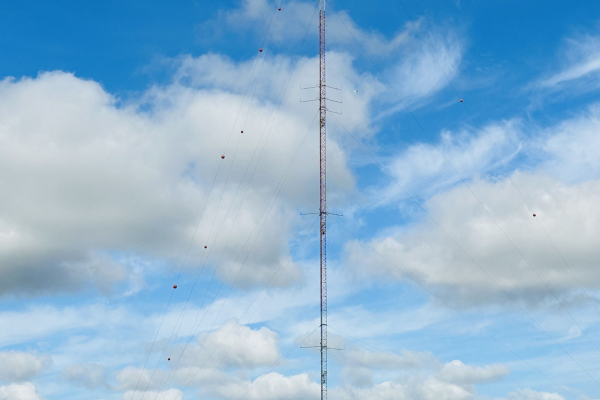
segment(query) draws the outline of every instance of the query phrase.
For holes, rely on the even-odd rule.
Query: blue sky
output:
[[[314,89],[318,79],[316,2],[248,0],[237,2],[14,2],[3,6],[0,15],[0,187],[0,349],[0,400],[50,400],[319,399],[319,354],[308,346],[318,345],[318,234],[313,213],[318,205],[318,141],[315,118]],[[341,113],[328,115],[328,210],[345,216],[328,218],[330,346],[346,349],[329,353],[329,398],[345,400],[432,399],[584,400],[600,398],[600,295],[599,252],[600,149],[600,4],[593,2],[457,2],[328,2],[328,83],[342,91],[329,90],[330,109]]]

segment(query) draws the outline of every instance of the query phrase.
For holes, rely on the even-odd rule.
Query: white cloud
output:
[[[404,380],[383,382],[367,388],[356,388],[348,386],[337,388],[332,390],[335,394],[336,398],[343,400],[357,400],[361,399],[384,400],[461,400],[473,398],[472,392],[464,389],[463,387],[439,381],[433,378],[425,379],[418,376],[414,376]]]
[[[564,89],[575,86],[585,90],[590,90],[600,84],[600,51],[598,50],[600,43],[600,37],[592,35],[584,35],[579,37],[566,40],[561,53],[561,59],[564,59],[563,68],[558,72],[552,74],[538,81],[537,86],[544,89]],[[581,85],[581,83],[585,83],[587,88]]]
[[[183,400],[183,394],[180,390],[176,389],[169,389],[162,391],[158,392],[154,391],[127,391],[121,398],[121,400],[142,400],[143,398],[147,398],[159,400]]]
[[[170,386],[178,386],[187,390],[194,390],[199,387],[202,390],[211,390],[217,387],[226,386],[239,381],[239,379],[229,374],[223,372],[212,367],[200,368],[196,367],[180,366],[177,369],[171,369],[153,368],[142,371],[141,368],[131,367],[127,367],[117,373],[116,378],[118,382],[114,389],[120,391],[125,391],[132,395],[137,387],[137,392],[152,391],[156,392]],[[176,360],[172,359],[174,365]]]
[[[435,366],[439,363],[433,354],[426,352],[415,352],[406,350],[400,355],[390,352],[372,352],[361,349],[351,349],[332,356],[347,365],[351,365],[357,367],[364,367],[374,369],[393,370],[415,368],[420,369]]]
[[[116,387],[121,390],[126,390],[132,393],[137,389],[142,391],[146,389],[152,390],[160,388],[160,383],[164,381],[168,372],[164,370],[151,368],[143,369],[129,366],[118,372],[116,378],[119,383]]]
[[[425,203],[425,207],[442,228],[500,285],[501,289],[457,246],[438,227],[425,217],[410,232],[403,229],[390,230],[386,236],[370,240],[369,245],[397,266],[391,265],[370,249],[353,240],[345,246],[350,261],[358,273],[362,270],[377,275],[394,276],[400,279],[406,279],[401,270],[406,271],[423,284],[452,294],[453,299],[478,302],[484,300],[510,303],[502,289],[517,297],[538,301],[552,296],[531,266],[557,294],[573,290],[580,293],[579,286],[508,179],[501,179],[497,181],[475,180],[470,187],[531,265],[527,264],[466,187],[462,186],[437,194]],[[599,234],[600,214],[594,206],[600,199],[600,182],[593,181],[572,185],[563,184],[547,176],[518,173],[514,173],[512,178],[536,213],[550,236],[556,243],[575,274],[586,288],[598,288],[600,281],[596,272],[596,261],[600,255],[595,238]]]
[[[179,344],[173,347],[169,345],[166,357],[170,358],[169,366],[176,369],[165,370],[160,368],[155,370],[153,366],[143,371],[139,368],[128,367],[120,371],[116,377],[119,382],[118,389],[125,390],[142,389],[147,388],[151,390],[160,389],[162,385],[174,382],[184,385],[219,385],[233,380],[216,368],[226,370],[251,369],[263,366],[267,366],[278,360],[280,356],[278,349],[278,334],[265,327],[254,330],[248,327],[239,325],[233,322],[228,322],[215,331],[204,333],[198,336],[197,343],[186,346]],[[161,345],[157,349],[165,346]]]
[[[258,378],[251,382],[245,383],[240,383],[229,385],[215,389],[215,391],[220,397],[229,398],[227,397],[238,398],[244,395],[244,399],[257,400],[267,400],[286,399],[290,400],[311,399],[318,399],[320,395],[320,385],[309,379],[308,374],[301,374],[288,377],[274,372],[258,377]]]
[[[0,240],[2,244],[3,276],[0,293],[34,295],[40,293],[79,289],[91,281],[105,289],[127,277],[126,266],[107,255],[114,252],[173,260],[180,256],[195,227],[218,163],[223,165],[216,189],[208,204],[190,263],[201,260],[198,248],[205,244],[214,218],[215,226],[208,243],[212,252],[211,263],[216,262],[231,232],[219,276],[224,278],[262,214],[293,153],[307,130],[310,118],[299,120],[297,110],[284,108],[262,153],[253,153],[266,143],[257,142],[274,105],[271,100],[255,101],[244,135],[235,133],[225,161],[220,158],[231,128],[221,122],[234,120],[242,95],[192,89],[177,85],[150,89],[143,101],[153,106],[151,114],[136,110],[135,105],[121,106],[95,82],[85,81],[63,73],[45,73],[35,79],[5,80],[0,84],[0,136],[4,144],[0,152],[0,183],[13,196],[4,196],[0,218]],[[278,266],[288,251],[288,237],[295,217],[290,216],[299,199],[305,205],[315,190],[307,190],[310,173],[316,171],[301,154],[289,179],[295,185],[286,185],[257,242],[257,250],[249,258],[247,266],[266,270],[241,273],[239,282],[249,285],[261,283],[268,271]],[[342,150],[331,161],[331,171],[343,191],[354,185],[346,167]],[[247,190],[252,167],[226,221],[225,215],[252,154],[261,156],[251,188]],[[287,285],[298,277],[297,268],[291,265],[289,278],[280,281]],[[222,188],[231,161],[235,161],[227,188]],[[263,75],[263,81],[278,80],[281,74]],[[234,230],[233,225],[244,197],[246,201]],[[305,147],[316,151],[316,142]],[[232,155],[240,139],[235,160]],[[335,156],[335,142],[330,143]],[[293,205],[286,201],[294,197]]]
[[[336,397],[342,400],[355,400],[369,398],[367,399],[380,400],[389,400],[396,399],[401,400],[408,399],[401,384],[392,382],[383,382],[385,383],[378,384],[369,388],[365,388],[361,389],[349,387],[344,387],[336,390]]]
[[[108,387],[107,380],[106,368],[103,364],[86,362],[69,366],[63,370],[62,375],[70,382],[84,387],[87,389],[106,388]]]
[[[271,18],[278,6],[273,2],[266,0],[244,0],[238,9],[229,10],[221,16],[220,20],[233,31],[251,31],[263,36],[266,28],[265,20],[271,21],[272,42],[276,44],[288,44],[302,39],[307,32],[309,24],[308,35],[311,39],[317,36],[318,16],[318,9],[315,13],[317,3],[297,1],[286,2],[283,7],[282,12],[277,13],[272,21]],[[376,30],[366,31],[356,25],[347,12],[333,10],[330,5],[327,14],[328,35],[327,40],[328,46],[354,45],[353,35],[361,43],[369,54],[382,55],[388,55],[411,39],[411,33],[418,29],[420,22],[409,22],[406,27],[389,39]],[[214,21],[209,21],[205,26],[215,30],[216,26]]]
[[[52,362],[51,358],[48,356],[40,356],[31,353],[14,351],[4,351],[0,353],[0,381],[10,382],[27,380],[43,373]]]
[[[600,129],[600,104],[595,103],[577,116],[563,121],[556,126],[546,129],[541,136],[541,140],[533,146],[533,150],[545,156],[541,169],[564,182],[581,182],[596,179],[600,176],[600,163],[595,150],[600,147],[600,138],[597,133]]]
[[[466,46],[464,40],[457,31],[433,25],[424,19],[419,19],[398,25],[397,32],[387,37],[375,29],[366,30],[357,25],[345,10],[335,10],[330,7],[327,13],[328,34],[327,38],[328,52],[334,54],[341,49],[354,55],[359,59],[364,58],[363,50],[368,57],[373,59],[405,104],[393,106],[379,115],[380,118],[398,111],[408,105],[414,105],[444,88],[458,75]],[[229,10],[222,14],[219,26],[213,20],[209,23],[211,31],[226,26],[233,31],[244,32],[252,31],[261,37],[265,34],[265,20],[269,20],[278,5],[266,0],[244,0],[238,9]],[[272,46],[278,49],[277,44],[288,45],[301,39],[305,34],[314,14],[316,4],[298,1],[286,2],[283,12],[277,13],[272,23]],[[330,57],[328,63],[328,71],[335,71],[336,82],[329,85],[346,87],[364,94],[359,81],[351,86],[339,80],[339,72],[332,65]],[[313,18],[307,34],[311,37],[316,37],[318,18]],[[396,105],[398,100],[393,93],[387,93],[388,101]],[[345,118],[351,113],[344,107]],[[381,76],[374,75],[379,80]]]
[[[350,386],[359,387],[371,386],[373,383],[373,373],[370,368],[360,367],[343,367],[340,375],[342,378],[343,382]]]
[[[5,79],[0,83],[0,185],[12,196],[3,196],[0,205],[0,237],[3,279],[0,285],[0,294],[35,296],[40,294],[80,290],[92,284],[107,292],[116,283],[130,279],[139,291],[140,271],[132,272],[131,260],[162,260],[176,265],[196,227],[204,202],[208,202],[188,264],[199,264],[206,252],[200,251],[205,244],[210,245],[209,265],[219,264],[218,277],[233,284],[247,288],[264,283],[289,253],[289,240],[299,223],[293,215],[297,208],[312,208],[318,195],[313,178],[318,172],[312,156],[317,153],[318,142],[310,140],[303,146],[287,181],[242,270],[234,262],[260,218],[288,163],[307,130],[315,110],[313,106],[298,103],[299,98],[313,94],[295,88],[318,77],[316,58],[300,57],[291,81],[285,82],[294,64],[291,56],[262,53],[258,60],[235,62],[221,55],[181,56],[173,62],[177,69],[170,85],[152,87],[135,100],[124,102],[108,93],[97,83],[60,72],[42,73],[37,78]],[[456,76],[464,47],[457,35],[433,30],[416,38],[413,34],[422,24],[410,23],[391,40],[375,32],[361,32],[343,12],[340,16],[374,53],[399,52],[401,61],[389,71],[407,86],[400,89],[402,96],[413,99],[427,97],[445,86],[446,79],[440,77],[439,63],[450,79]],[[360,135],[371,135],[371,108],[386,88],[374,75],[355,71],[352,57],[343,46],[329,53],[329,69],[336,78],[329,84],[358,90],[360,94],[340,93],[346,126]],[[347,203],[354,192],[354,178],[346,166],[346,150],[334,127],[328,143],[331,206]],[[265,1],[248,0],[238,9],[227,14],[228,23],[259,18],[274,5]],[[283,287],[301,281],[300,267],[292,264],[279,282]],[[235,127],[230,126],[238,114],[255,61],[260,65],[260,79],[255,75]],[[309,3],[292,2],[281,16],[299,15],[310,8]],[[218,166],[222,165],[212,197],[206,198]],[[228,142],[227,159],[219,159]],[[334,39],[332,43],[344,43],[349,37]],[[254,160],[247,175],[243,176],[249,161]],[[276,107],[280,94],[283,101],[280,108]],[[282,91],[287,83],[292,90]],[[270,119],[276,109],[278,118]],[[243,178],[241,190],[234,195]]]
[[[502,163],[507,163],[520,151],[522,134],[519,120],[508,120],[497,123],[493,123],[487,126],[479,132],[474,133],[467,129],[456,132],[442,131],[439,142],[434,144],[426,143],[418,143],[410,146],[391,160],[387,168],[396,182],[391,182],[384,195],[378,192],[379,203],[396,202],[398,198],[406,197],[406,192],[417,197],[428,197],[461,181],[461,177],[466,180],[499,166],[498,156]]]
[[[457,399],[470,398],[475,391],[473,384],[490,382],[500,380],[509,374],[510,370],[507,365],[495,364],[481,366],[467,365],[460,360],[456,360],[443,364],[433,354],[426,352],[416,352],[404,350],[402,354],[380,351],[369,351],[358,348],[349,348],[345,352],[331,354],[333,358],[343,366],[342,374],[345,384],[333,389],[338,397],[344,399],[358,399],[362,398],[385,399],[430,399],[440,398]],[[373,385],[373,376],[376,372],[379,378],[384,377],[396,376],[395,380],[387,381]]]
[[[182,360],[184,365],[190,365],[195,359],[198,367],[202,365],[215,366],[219,364],[223,367],[256,368],[262,366],[267,366],[278,360],[280,356],[278,348],[279,337],[277,333],[265,327],[254,330],[246,326],[241,326],[233,322],[228,322],[216,331],[203,334],[198,337],[198,346],[189,347],[184,355],[188,358]]]
[[[481,367],[466,365],[459,360],[455,360],[445,364],[441,369],[438,376],[446,381],[461,384],[471,384],[496,381],[504,377],[510,373],[509,367],[505,365],[499,364],[488,365]]]
[[[525,389],[520,389],[516,391],[509,394],[507,398],[510,400],[564,400],[563,396],[557,393],[541,392],[535,391],[527,388]]]
[[[458,76],[465,46],[462,40],[458,38],[455,32],[437,32],[431,30],[418,39],[410,42],[399,55],[399,61],[396,65],[389,67],[389,71],[384,74],[404,103],[383,113],[379,117],[387,116],[392,112],[413,104],[438,92],[447,86]]]
[[[6,386],[0,386],[0,400],[44,400],[37,392],[35,386],[31,383],[23,383],[21,384],[13,384]]]
[[[435,148],[429,145],[415,145],[390,162],[390,170],[397,181],[418,199],[425,198],[423,205],[436,224],[414,206],[396,184],[390,184],[384,196],[380,196],[378,205],[391,204],[400,198],[400,212],[413,211],[414,224],[388,228],[367,244],[391,261],[396,267],[356,240],[346,243],[348,259],[354,266],[358,275],[391,275],[403,280],[407,279],[402,270],[447,300],[476,304],[480,300],[511,304],[511,300],[502,291],[507,291],[511,296],[536,303],[545,300],[555,301],[546,284],[565,301],[586,301],[600,285],[596,271],[596,261],[600,255],[594,239],[599,233],[600,215],[594,206],[600,199],[600,183],[597,179],[600,163],[592,150],[599,146],[596,133],[600,124],[600,107],[594,105],[579,115],[543,130],[524,134],[518,120],[489,125],[479,134],[447,135],[439,145],[446,157],[468,184],[468,189]],[[500,170],[497,155],[505,166],[512,169],[511,161],[522,163],[526,172],[512,170],[510,178],[492,175]],[[560,251],[560,256],[537,221],[542,224]],[[568,268],[590,293],[584,294]],[[479,264],[485,273],[471,260],[469,255]],[[522,154],[518,159],[514,157],[520,150]],[[486,272],[502,287],[493,282]],[[570,266],[565,265],[561,254]],[[454,241],[468,253],[463,252]]]
[[[66,307],[60,309],[48,306],[32,307],[21,312],[13,312],[7,311],[0,313],[0,324],[3,328],[0,332],[0,345],[7,345],[26,342],[40,338],[46,338],[58,332],[86,328],[110,325],[112,326],[123,325],[132,320],[130,315],[122,308],[110,309],[102,305],[89,305],[80,308]]]

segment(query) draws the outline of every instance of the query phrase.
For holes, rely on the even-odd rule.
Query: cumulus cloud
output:
[[[147,389],[152,390],[160,388],[160,382],[163,382],[168,373],[169,372],[159,369],[143,369],[129,366],[120,371],[116,374],[116,378],[119,383],[117,387],[119,390],[128,391],[133,393],[136,389]]]
[[[106,92],[98,83],[61,72],[41,73],[37,78],[5,79],[0,83],[0,182],[7,193],[0,202],[0,255],[3,261],[0,294],[34,295],[80,290],[92,284],[107,293],[117,282],[140,280],[131,270],[130,259],[159,260],[177,264],[200,219],[200,226],[188,264],[200,264],[207,253],[207,263],[218,269],[218,278],[247,289],[266,282],[289,253],[289,240],[300,222],[293,215],[297,208],[312,208],[318,196],[313,177],[319,174],[312,157],[318,150],[316,140],[304,143],[287,180],[277,200],[269,201],[309,127],[315,108],[298,102],[302,95],[312,96],[311,91],[282,90],[312,81],[318,74],[316,58],[301,57],[296,64],[291,56],[266,52],[256,58],[236,62],[222,55],[206,54],[196,58],[183,55],[172,61],[175,68],[172,83],[149,88],[137,98],[124,101]],[[441,64],[450,80],[456,75],[463,51],[462,41],[455,34],[435,33],[412,35],[422,24],[410,23],[391,39],[358,29],[344,12],[340,15],[373,52],[401,54],[388,72],[409,86],[399,89],[406,98],[424,98],[443,88],[447,79],[432,78],[433,64]],[[363,137],[372,134],[372,106],[386,89],[377,76],[353,69],[354,56],[342,45],[348,38],[331,39],[341,47],[329,53],[329,71],[335,71],[335,85],[358,90],[360,96],[341,94],[346,127]],[[331,206],[344,204],[354,192],[354,179],[346,164],[346,147],[333,127],[328,145]],[[226,16],[232,26],[237,19],[252,21],[274,4],[263,1],[249,0]],[[301,281],[300,268],[293,263],[278,282],[283,287]],[[307,9],[308,3],[292,2],[286,7]],[[208,196],[217,170],[214,192]],[[199,251],[204,245],[210,245],[208,253]],[[226,160],[219,158],[227,147]],[[284,15],[301,15],[288,10]]]
[[[228,322],[216,331],[199,335],[197,348],[190,348],[189,354],[202,365],[212,366],[220,364],[224,367],[256,368],[262,366],[268,366],[280,358],[278,347],[279,338],[277,333],[265,327],[254,330],[246,326],[241,326],[233,322]],[[193,360],[183,359],[184,365]]]
[[[31,383],[24,383],[20,384],[13,384],[6,386],[0,386],[0,400],[43,400],[43,398],[38,394],[35,386]]]
[[[600,148],[600,138],[597,133],[600,128],[600,104],[595,103],[578,115],[561,122],[557,125],[545,129],[541,135],[541,140],[537,141],[536,145],[532,146],[532,150],[543,156],[541,169],[564,182],[574,183],[597,179],[600,175],[600,165],[595,149]]]
[[[405,350],[400,354],[387,351],[369,351],[358,348],[351,348],[344,352],[331,354],[333,358],[343,366],[342,374],[345,384],[334,389],[336,396],[345,399],[373,398],[378,399],[434,399],[438,397],[452,399],[470,398],[475,392],[474,384],[496,381],[501,379],[510,373],[508,366],[503,364],[495,364],[479,366],[464,364],[461,360],[456,360],[446,363],[442,363],[432,354],[428,352],[416,352]],[[393,380],[373,384],[373,376],[376,373],[388,377],[392,375],[397,377]]]
[[[121,398],[121,400],[141,400],[147,397],[152,399],[161,400],[183,400],[183,393],[178,389],[169,389],[162,391],[127,391]]]
[[[121,308],[111,309],[101,305],[89,305],[79,308],[70,307],[56,308],[48,306],[32,307],[21,312],[7,311],[0,313],[0,324],[3,328],[0,332],[0,344],[5,345],[20,343],[41,338],[47,338],[59,332],[70,330],[110,325],[115,326],[129,325],[134,317]]]
[[[392,227],[367,243],[372,249],[355,240],[346,245],[348,259],[356,268],[357,274],[389,275],[408,280],[406,273],[448,300],[476,304],[481,300],[510,304],[511,300],[504,294],[536,303],[558,296],[568,297],[570,301],[585,301],[600,284],[596,272],[596,261],[600,255],[595,240],[600,217],[594,206],[600,199],[600,183],[595,172],[600,170],[600,164],[591,149],[596,147],[599,109],[596,104],[579,115],[552,127],[524,136],[517,121],[510,121],[502,125],[489,125],[480,135],[466,136],[463,143],[454,145],[454,138],[439,144],[446,157],[470,187],[465,186],[435,148],[429,145],[415,145],[390,163],[390,171],[398,182],[417,198],[424,198],[423,206],[434,222],[418,209],[412,228]],[[523,164],[523,171],[513,170],[509,179],[503,171],[498,177],[498,155],[506,167],[520,150],[524,155],[516,161]],[[408,201],[395,183],[379,201],[385,205],[399,199]],[[560,252],[560,256],[541,227],[540,222]],[[592,293],[583,294],[579,282]],[[375,253],[373,249],[388,259],[391,263]]]
[[[119,382],[118,390],[132,390],[136,388],[160,389],[166,382],[176,382],[182,385],[208,385],[213,386],[234,380],[223,372],[228,370],[253,369],[270,365],[280,358],[278,347],[278,334],[265,327],[254,329],[239,325],[234,322],[228,322],[215,331],[199,335],[197,343],[186,346],[180,344],[170,347],[168,351],[171,359],[172,370],[157,369],[143,370],[138,368],[128,367],[120,371],[116,377]]]
[[[349,386],[363,387],[372,385],[374,372],[379,372],[383,371],[387,372],[403,370],[433,368],[439,365],[439,362],[433,354],[426,352],[413,352],[407,350],[403,351],[401,355],[390,352],[373,352],[358,348],[350,348],[343,352],[337,353],[333,353],[331,357],[344,366],[340,375]]]
[[[393,89],[403,100],[404,104],[388,107],[379,117],[391,114],[409,105],[414,105],[446,87],[458,74],[466,46],[465,41],[457,31],[434,25],[425,19],[419,19],[398,24],[397,32],[387,37],[375,29],[367,30],[357,25],[346,10],[338,10],[330,8],[327,13],[328,37],[327,36],[328,50],[338,51],[342,49],[358,58],[364,58],[363,50],[369,58],[374,58],[388,81],[392,82]],[[271,27],[273,46],[282,43],[287,45],[304,37],[309,26],[308,35],[314,37],[317,33],[318,18],[314,18],[315,4],[301,1],[293,1],[285,4],[285,12],[276,14]],[[250,31],[264,36],[265,25],[263,21],[271,15],[278,6],[269,0],[244,0],[238,8],[221,13],[219,26],[214,20],[208,23],[212,30],[225,26],[234,31],[246,32]],[[387,93],[387,101],[396,104],[398,100],[394,93]],[[361,85],[346,86],[344,81],[344,86],[359,90]],[[334,86],[342,86],[341,82],[336,82]],[[344,116],[349,115],[346,110],[344,106]],[[328,61],[330,71],[332,62]],[[334,77],[338,78],[338,70]]]
[[[431,378],[426,379],[416,376],[414,376],[406,380],[390,381],[377,384],[367,388],[358,388],[347,386],[334,389],[335,394],[337,398],[344,400],[375,399],[373,400],[395,400],[399,399],[404,400],[458,400],[469,399],[473,397],[472,392],[460,386],[447,383]]]
[[[434,355],[428,352],[415,352],[406,350],[400,355],[390,352],[373,352],[362,349],[352,349],[332,356],[347,365],[369,368],[390,370],[394,370],[412,368],[416,368],[420,369],[435,366],[439,363]]]
[[[219,15],[219,22],[234,31],[252,31],[263,35],[266,27],[263,21],[271,21],[272,40],[275,44],[295,42],[303,38],[306,33],[311,37],[317,37],[318,13],[315,13],[317,3],[298,1],[289,1],[284,6],[284,12],[278,13],[273,20],[269,19],[278,7],[277,3],[267,0],[243,0],[239,8],[227,10]],[[411,22],[389,39],[375,30],[367,31],[358,26],[344,10],[336,11],[330,5],[327,13],[328,25],[328,36],[327,41],[329,46],[354,45],[353,35],[361,43],[369,54],[388,55],[411,38],[410,33],[414,31],[420,26],[419,22]],[[205,27],[215,28],[218,24],[213,20],[206,23]]]
[[[287,117],[278,119],[269,141],[260,143],[260,134],[274,107],[274,101],[255,103],[245,137],[236,132],[226,160],[219,159],[229,136],[230,126],[224,127],[221,121],[234,120],[242,95],[191,89],[176,84],[164,89],[153,88],[143,100],[144,104],[152,103],[152,113],[140,111],[136,105],[122,106],[96,83],[58,72],[18,81],[6,78],[0,85],[0,136],[5,144],[0,151],[0,182],[13,196],[3,196],[0,233],[3,278],[0,293],[34,294],[80,289],[90,281],[104,289],[127,277],[127,266],[108,254],[118,252],[140,257],[157,257],[175,261],[193,233],[204,203],[208,202],[197,238],[199,247],[209,242],[215,263],[221,251],[226,255],[219,276],[225,278],[250,234],[261,219],[271,215],[255,245],[263,250],[250,255],[248,265],[268,270],[277,267],[288,249],[287,237],[294,218],[286,199],[291,193],[302,193],[312,168],[296,168],[289,179],[296,181],[267,212],[266,207],[293,153],[307,130],[310,119],[299,120],[292,110],[281,111]],[[340,188],[351,188],[352,182],[341,151],[332,160],[332,174],[339,173]],[[254,273],[242,273],[239,281],[249,285],[260,282],[269,273],[258,271]],[[210,183],[219,163],[223,164],[215,193],[207,199]],[[299,275],[293,264],[289,269],[292,278],[280,280],[287,285]],[[257,164],[244,176],[245,167],[251,160]],[[299,198],[308,203],[311,190]],[[201,257],[196,251],[189,262]],[[223,187],[226,176],[230,176],[229,185]],[[308,164],[301,156],[297,164]],[[237,190],[244,177],[244,186]]]
[[[217,387],[229,385],[233,382],[239,382],[239,378],[212,367],[181,366],[174,369],[144,369],[133,367],[127,367],[115,374],[118,384],[113,388],[118,391],[125,391],[132,394],[137,387],[137,392],[152,391],[156,392],[172,385],[185,388],[196,387],[200,387],[204,390],[208,390]],[[177,361],[173,359],[174,364]]]
[[[454,361],[447,363],[441,368],[439,376],[446,381],[462,384],[471,384],[495,381],[504,377],[510,373],[510,369],[507,365],[499,364],[488,365],[481,367],[466,365],[459,360],[454,360]]]
[[[256,400],[266,400],[287,399],[291,400],[310,399],[318,399],[320,395],[320,388],[319,384],[310,379],[307,374],[302,374],[290,376],[285,376],[274,372],[259,377],[251,382],[231,384],[214,389],[215,393],[221,397],[225,398],[244,395],[244,398]]]
[[[108,388],[106,368],[104,365],[97,363],[92,363],[88,362],[88,363],[75,364],[68,367],[63,370],[62,375],[71,383],[85,387],[87,389]]]
[[[564,400],[563,396],[557,393],[544,392],[540,392],[536,391],[527,388],[525,389],[520,389],[516,391],[509,394],[507,398],[510,400]]]
[[[507,366],[498,364],[479,366],[467,365],[458,360],[442,364],[430,353],[418,353],[406,351],[401,355],[388,352],[373,352],[350,348],[348,350],[349,356],[332,355],[343,368],[342,375],[345,384],[330,388],[332,395],[343,400],[374,399],[378,400],[405,399],[409,400],[436,399],[458,400],[473,398],[475,391],[474,384],[496,381],[510,373]],[[223,378],[219,384],[207,383],[206,390],[219,398],[242,397],[256,399],[284,399],[319,398],[319,385],[305,374],[286,376],[272,372],[250,381]],[[389,375],[394,369],[398,372],[395,379],[373,384],[373,371],[382,371]],[[404,359],[411,360],[410,364],[400,361]]]
[[[40,356],[31,353],[14,351],[4,351],[0,353],[0,381],[9,382],[21,381],[28,380],[40,374],[45,371],[52,361],[49,356]]]
[[[483,300],[511,303],[502,292],[506,291],[517,297],[538,301],[552,296],[545,286],[545,282],[558,294],[580,289],[578,284],[537,223],[508,179],[502,179],[497,181],[477,180],[469,186],[522,254],[517,251],[467,188],[461,186],[436,195],[426,202],[426,209],[444,231],[425,217],[411,232],[400,229],[388,236],[371,240],[368,245],[393,263],[384,260],[370,249],[353,240],[345,248],[354,266],[376,275],[394,276],[406,280],[406,272],[423,284],[447,291],[457,298],[474,303]],[[516,173],[511,177],[538,215],[548,233],[558,245],[573,272],[585,287],[596,289],[600,283],[595,270],[599,250],[594,238],[600,225],[600,215],[593,206],[600,200],[600,182],[594,181],[572,185],[563,184],[547,176]],[[449,238],[446,233],[455,240],[481,267],[483,271],[457,246]]]

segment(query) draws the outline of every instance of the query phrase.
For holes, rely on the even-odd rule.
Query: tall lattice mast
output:
[[[326,258],[326,219],[327,215],[326,198],[326,87],[325,50],[325,36],[326,27],[325,16],[326,0],[320,0],[319,25],[319,44],[320,78],[319,86],[320,94],[319,100],[320,110],[320,207],[319,211],[320,217],[320,268],[321,322],[320,326],[321,332],[320,353],[321,351],[321,400],[327,400],[327,281]]]

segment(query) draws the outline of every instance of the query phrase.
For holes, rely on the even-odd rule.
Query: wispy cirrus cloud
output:
[[[558,71],[550,73],[536,81],[533,86],[539,89],[552,90],[566,90],[587,91],[600,85],[600,36],[597,34],[587,34],[572,38],[566,39],[560,52],[561,65]]]

